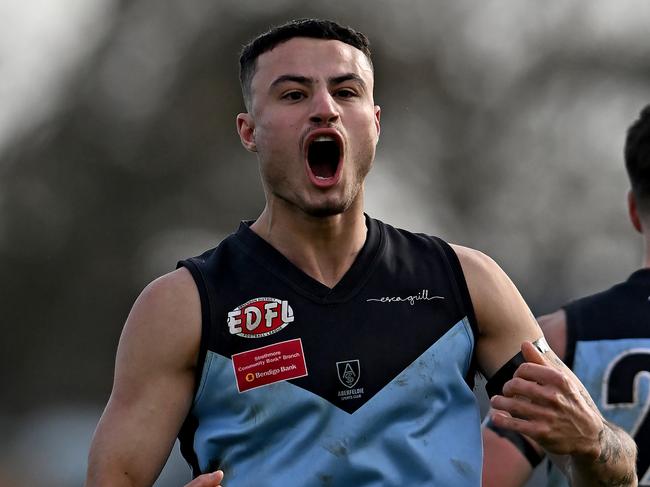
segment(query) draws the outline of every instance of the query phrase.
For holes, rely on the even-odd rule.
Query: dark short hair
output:
[[[240,68],[239,75],[242,92],[246,106],[250,110],[251,94],[251,83],[256,70],[256,60],[262,54],[271,50],[280,44],[296,37],[302,37],[329,40],[337,40],[353,46],[364,53],[372,68],[371,52],[368,38],[363,34],[351,28],[329,20],[311,19],[296,19],[275,27],[255,38],[243,47],[239,58]]]
[[[639,208],[645,215],[650,215],[650,105],[647,105],[640,113],[639,118],[628,128],[624,151],[626,168],[630,181],[633,193],[637,202]]]

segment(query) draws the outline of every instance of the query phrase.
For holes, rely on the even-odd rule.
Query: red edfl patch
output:
[[[260,297],[249,300],[228,313],[227,323],[231,334],[246,338],[259,338],[271,335],[281,330],[294,320],[293,310],[286,300],[282,300],[270,297]]]

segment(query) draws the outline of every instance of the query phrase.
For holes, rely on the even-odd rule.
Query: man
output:
[[[300,20],[273,29],[244,47],[240,60],[242,88],[247,112],[237,116],[237,127],[243,147],[257,154],[266,200],[264,211],[254,222],[245,222],[216,248],[179,264],[179,269],[149,284],[133,306],[118,347],[114,389],[91,446],[87,486],[151,486],[166,460],[176,435],[196,478],[187,487],[216,486],[223,480],[230,487],[254,485],[411,486],[479,486],[481,478],[480,417],[470,382],[477,364],[499,393],[514,355],[528,362],[519,368],[527,388],[516,392],[534,403],[547,394],[559,397],[548,408],[559,415],[568,403],[584,438],[569,446],[563,440],[576,432],[572,424],[549,435],[537,411],[525,411],[529,421],[500,417],[501,425],[532,435],[553,453],[566,454],[576,480],[587,486],[600,476],[633,482],[633,461],[626,457],[597,461],[604,449],[628,449],[632,439],[610,427],[582,393],[583,387],[546,347],[539,327],[513,284],[493,261],[475,250],[449,245],[437,238],[401,231],[367,216],[363,212],[364,180],[374,160],[380,129],[380,109],[373,101],[374,76],[367,39],[363,34],[329,21]],[[497,394],[503,409],[517,411],[520,404]]]
[[[637,465],[639,485],[650,486],[650,424],[647,416],[650,394],[647,377],[650,372],[650,234],[647,230],[650,226],[650,105],[644,108],[639,118],[628,130],[625,146],[625,162],[631,186],[628,196],[628,213],[633,226],[643,236],[644,252],[642,268],[633,273],[627,281],[620,283],[605,291],[573,301],[554,313],[540,317],[539,322],[552,349],[570,367],[584,384],[607,420],[617,424],[633,435],[639,450]],[[522,485],[529,477],[533,469],[542,459],[541,451],[534,443],[517,434],[499,429],[488,420],[483,430],[485,449],[484,485],[504,487]],[[554,468],[549,473],[548,484],[554,486],[567,485],[566,479]]]

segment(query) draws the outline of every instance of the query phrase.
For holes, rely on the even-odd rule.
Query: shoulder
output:
[[[198,291],[194,279],[186,267],[181,267],[154,280],[145,287],[135,303],[140,302],[144,305],[149,305],[154,304],[158,307],[161,306],[173,309],[180,305],[182,311],[189,302],[198,300]]]
[[[136,300],[132,312],[142,313],[157,318],[159,323],[165,324],[170,321],[181,319],[185,321],[193,318],[200,317],[200,303],[198,291],[194,279],[186,268],[182,267],[158,278],[147,285]]]
[[[181,268],[160,277],[148,284],[137,298],[128,316],[120,342],[121,346],[128,343],[127,349],[149,350],[161,357],[167,356],[176,362],[180,360],[187,365],[193,365],[198,351],[201,329],[201,308],[199,294],[193,278],[187,269]]]
[[[450,245],[458,257],[465,271],[471,273],[477,273],[489,272],[499,268],[498,264],[490,257],[481,251],[460,245],[450,243]]]
[[[458,257],[473,302],[475,307],[479,306],[486,301],[492,302],[496,299],[502,298],[514,292],[518,294],[510,279],[497,263],[490,257],[483,252],[470,248],[454,244],[450,244],[452,248]]]

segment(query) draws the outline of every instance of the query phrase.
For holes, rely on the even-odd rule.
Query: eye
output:
[[[284,94],[283,94],[281,98],[286,100],[293,101],[298,101],[304,98],[305,96],[302,92],[298,91],[291,91]]]
[[[354,90],[347,88],[343,88],[345,89],[341,89],[336,92],[336,95],[341,98],[351,98],[357,96],[357,94]]]

